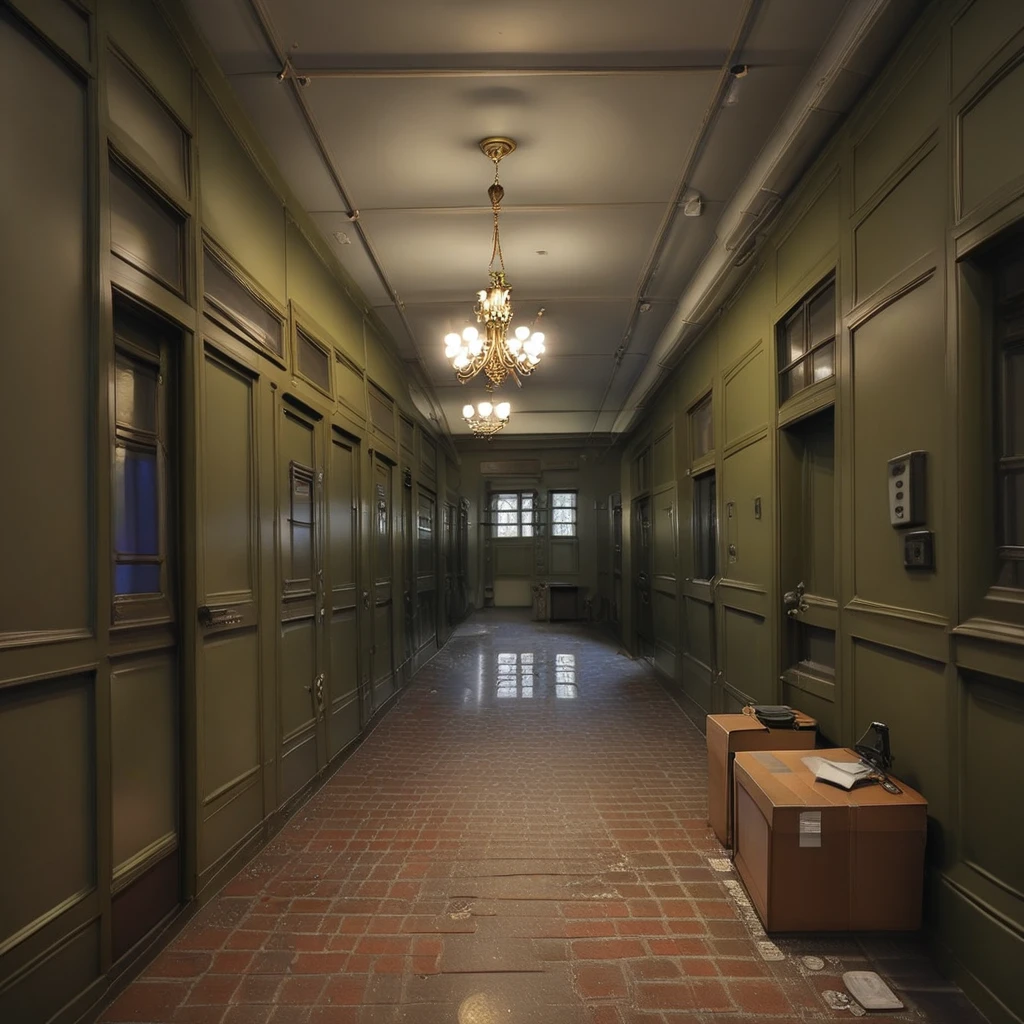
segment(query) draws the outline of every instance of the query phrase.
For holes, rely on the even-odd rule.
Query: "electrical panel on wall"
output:
[[[890,460],[888,464],[888,489],[890,522],[893,527],[898,528],[921,525],[925,522],[925,479],[926,453],[922,451],[913,451]]]

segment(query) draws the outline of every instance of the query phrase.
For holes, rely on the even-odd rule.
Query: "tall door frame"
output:
[[[325,418],[287,393],[277,403],[275,435],[278,541],[278,735],[278,802],[283,805],[326,768],[328,757],[326,720],[329,696],[326,690],[325,493]]]
[[[366,661],[361,638],[364,630],[361,497],[362,443],[360,437],[332,423],[328,439],[325,525],[326,531],[326,631],[328,724],[327,728],[328,758],[332,760],[356,739],[369,716],[363,705],[367,696],[361,683]]]
[[[111,532],[114,567],[110,635],[111,750],[112,772],[111,825],[113,847],[111,889],[112,957],[116,961],[179,907],[184,896],[187,849],[185,822],[185,751],[184,536],[182,510],[183,395],[185,331],[118,292],[114,304],[114,399],[108,411],[115,494],[112,501]],[[121,552],[121,532],[138,536],[147,531],[139,520],[145,501],[137,458],[148,453],[153,459],[156,506],[155,541],[160,561]],[[125,489],[125,520],[118,530],[118,480]],[[159,578],[154,588],[139,576],[152,575],[154,568]],[[147,380],[152,386],[153,405],[143,399]],[[136,472],[130,472],[128,453],[136,454]]]
[[[396,557],[395,544],[395,506],[394,495],[397,460],[380,450],[370,450],[370,463],[369,598],[370,614],[369,711],[371,718],[397,691],[394,640],[396,631],[394,602]]]

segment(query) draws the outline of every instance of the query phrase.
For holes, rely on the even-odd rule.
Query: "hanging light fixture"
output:
[[[510,414],[510,402],[501,402],[494,404],[488,401],[483,401],[474,406],[468,403],[463,408],[463,416],[473,432],[476,436],[489,437],[502,429],[508,421]]]
[[[515,150],[517,144],[509,138],[492,137],[481,141],[480,148],[494,164],[494,180],[488,190],[493,216],[492,254],[489,266],[490,287],[479,291],[474,311],[477,322],[483,325],[483,331],[474,326],[465,327],[461,335],[453,332],[445,336],[445,355],[451,362],[460,383],[465,383],[483,370],[488,379],[487,390],[492,390],[510,376],[521,386],[520,378],[529,375],[537,365],[545,350],[544,335],[525,326],[518,326],[510,339],[508,334],[513,314],[510,300],[511,288],[507,283],[499,230],[499,216],[504,190],[499,182],[498,167],[501,160]]]

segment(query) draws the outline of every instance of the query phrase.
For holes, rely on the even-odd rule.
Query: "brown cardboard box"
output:
[[[732,763],[735,752],[745,750],[810,749],[815,746],[817,721],[799,713],[797,717],[802,726],[797,729],[769,729],[752,717],[744,714],[708,715],[706,726],[706,734],[708,755],[708,808],[709,822],[720,842],[727,848],[731,846],[732,816]]]
[[[914,930],[920,927],[927,810],[926,799],[900,782],[901,795],[892,795],[873,782],[861,783],[849,791],[817,780],[801,759],[812,755],[805,751],[738,752],[734,765],[734,864],[767,931]],[[857,755],[849,749],[814,750],[813,755],[839,761],[857,761]]]

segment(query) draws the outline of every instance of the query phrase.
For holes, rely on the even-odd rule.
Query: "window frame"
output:
[[[695,582],[709,583],[719,575],[719,528],[717,508],[717,470],[713,467],[692,476],[693,491],[692,512],[692,526],[694,570],[693,578]],[[711,485],[705,508],[704,503],[698,500],[701,484],[706,481],[710,481]],[[706,575],[701,570],[709,567],[711,572]],[[701,547],[707,543],[706,551]]]
[[[816,386],[825,386],[836,379],[836,363],[838,355],[838,317],[836,275],[834,270],[807,292],[775,325],[776,384],[779,408]],[[831,289],[833,314],[831,333],[812,345],[810,338],[810,306]],[[802,331],[802,353],[797,357],[783,362],[783,348],[788,346],[787,326],[797,318],[801,319]],[[813,379],[813,362],[815,354],[830,346],[832,350],[832,368],[830,373],[819,380]],[[803,383],[786,394],[784,382],[789,374],[799,366],[803,371]]]
[[[548,491],[548,510],[550,514],[549,530],[550,538],[564,540],[574,540],[579,538],[579,492],[575,489],[554,489]],[[571,522],[565,523],[556,523],[554,517],[556,506],[554,500],[556,495],[569,495],[572,499],[571,505],[557,506],[560,510],[568,510],[572,512]],[[571,533],[556,533],[556,526],[571,526]]]
[[[538,535],[538,496],[536,490],[524,489],[515,490],[495,490],[490,492],[489,502],[491,539],[499,541],[534,540]],[[497,503],[500,498],[516,497],[516,507],[514,511],[516,516],[516,523],[499,523],[497,518],[499,511]],[[517,531],[513,534],[500,534],[498,529],[513,527]],[[527,509],[523,508],[523,498],[528,498],[531,506]],[[524,512],[530,513],[530,521],[524,524],[523,517]],[[500,511],[509,514],[512,510],[504,509]],[[523,529],[528,526],[530,533],[524,533]]]
[[[171,534],[175,527],[175,478],[167,447],[170,434],[173,397],[168,393],[170,340],[158,339],[159,326],[149,323],[149,315],[128,298],[115,293],[113,374],[115,381],[109,415],[110,433],[110,572],[111,623],[113,629],[134,628],[174,620],[176,582],[169,552]],[[156,475],[157,553],[152,555],[117,551],[117,533],[116,452],[120,449],[150,452],[155,456]],[[151,370],[156,378],[154,431],[145,430],[118,419],[116,395],[117,356],[122,356]],[[118,565],[158,565],[160,589],[154,592],[116,593],[116,574]],[[137,322],[143,331],[153,331],[139,343],[132,338],[129,327]],[[154,348],[144,342],[152,341]]]

